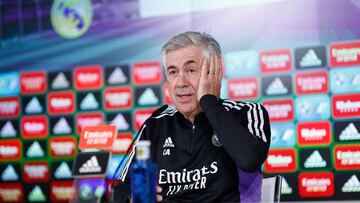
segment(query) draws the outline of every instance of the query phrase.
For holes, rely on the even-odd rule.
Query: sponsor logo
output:
[[[342,142],[351,141],[360,141],[360,131],[359,133],[360,125],[360,121],[358,120],[352,120],[354,121],[336,122],[334,124],[334,132],[336,141]]]
[[[301,197],[329,197],[333,196],[334,192],[334,180],[333,173],[329,172],[304,172],[299,174],[299,193]]]
[[[349,67],[342,69],[331,69],[330,72],[330,86],[331,92],[336,94],[343,93],[356,93],[360,92],[360,76],[359,67],[347,68]]]
[[[49,92],[47,96],[47,100],[48,112],[50,115],[65,114],[71,114],[73,113],[75,109],[75,103],[74,105],[75,99],[75,97],[73,92],[71,91],[65,91],[61,92]]]
[[[335,193],[338,198],[338,199],[345,200],[358,200],[360,197],[360,175],[357,170],[356,172],[354,172],[348,173],[350,172],[342,173],[335,173],[335,182],[336,188],[335,186],[336,193]]]
[[[295,62],[296,68],[303,69],[305,69],[315,67],[321,67],[326,65],[326,50],[325,46],[319,46],[315,47],[310,47],[295,49]]]
[[[48,73],[48,80],[49,88],[52,90],[59,90],[68,89],[72,86],[71,73],[70,71],[65,71],[63,72],[54,72]]]
[[[300,161],[301,168],[306,169],[329,168],[331,164],[330,152],[329,149],[300,149],[299,153]]]
[[[122,113],[109,114],[106,116],[108,123],[109,123],[116,126],[118,131],[127,131],[131,130],[131,114],[128,112],[120,112]]]
[[[130,133],[119,133],[115,140],[113,144],[112,151],[113,154],[125,154],[130,146],[133,140],[133,135]]]
[[[91,110],[95,110],[99,109],[100,105],[99,98],[100,100],[100,93],[98,92],[79,92],[78,95],[77,99],[78,103],[78,109],[81,110],[87,111]]]
[[[281,195],[288,195],[293,193],[293,190],[290,186],[285,178],[282,178],[281,189]]]
[[[158,87],[138,87],[135,89],[135,93],[136,103],[138,106],[148,106],[159,105],[160,101],[160,88]]]
[[[171,137],[167,137],[165,140],[164,145],[163,143],[163,148],[164,148],[173,147],[171,148],[175,147],[175,146],[172,141]]]
[[[19,173],[20,169],[20,167],[19,165],[15,163],[10,163],[12,164],[1,165],[0,167],[1,181],[4,182],[20,181]]]
[[[107,167],[109,159],[110,153],[108,152],[94,152],[90,153],[81,153],[76,156],[74,167],[72,172],[73,176],[100,176],[105,174]]]
[[[298,96],[295,101],[296,114],[296,118],[300,121],[325,120],[326,120],[330,118],[330,99],[328,95],[311,95],[313,96],[307,95],[309,96]]]
[[[163,103],[168,104],[172,104],[172,103],[169,93],[169,85],[168,83],[164,83],[162,88],[163,98]]]
[[[76,119],[75,117],[76,122],[76,126],[77,134],[81,134],[81,131],[84,127],[89,126],[98,126],[103,124],[104,122],[104,118],[102,113],[100,112],[94,112],[90,113],[81,113],[77,114]]]
[[[265,73],[278,72],[286,72],[291,70],[291,64],[292,66],[291,57],[291,51],[288,49],[284,49],[280,50],[262,51],[260,54],[260,66],[261,72]]]
[[[110,110],[124,109],[128,109],[132,107],[133,103],[132,98],[132,90],[130,87],[126,86],[127,87],[111,87],[104,90],[104,103],[105,109]]]
[[[255,99],[259,97],[259,87],[258,80],[255,76],[251,78],[239,78],[229,79],[227,83],[228,94],[230,99],[236,100],[247,99]]]
[[[8,73],[4,74],[0,74],[0,95],[1,97],[4,96],[18,95],[20,91],[19,82],[19,78],[18,73]]]
[[[360,94],[351,94],[347,95],[333,95],[332,98],[332,109],[333,117],[336,118],[344,118],[359,117],[360,115]]]
[[[330,144],[331,140],[331,125],[329,121],[320,121],[318,122],[313,122],[299,123],[297,124],[298,140],[299,145],[303,146],[306,145],[326,145]]]
[[[76,152],[76,141],[75,137],[74,137],[68,136],[70,137],[52,137],[49,139],[50,155],[53,157],[74,157]]]
[[[295,145],[296,139],[296,135],[295,126],[292,122],[286,123],[281,123],[283,122],[279,123],[273,123],[271,126],[271,142],[270,147],[273,148],[281,148],[292,147]]]
[[[327,93],[328,91],[328,76],[327,72],[322,71],[320,72],[313,72],[297,73],[295,77],[295,89],[297,94],[310,94]]]
[[[284,75],[282,76],[274,76],[266,77],[262,78],[262,95],[265,96],[281,96],[290,95],[292,92],[292,80],[290,75]]]
[[[35,96],[31,97],[23,97],[22,103],[23,105],[23,112],[25,112],[27,114],[39,114],[44,113],[45,109],[44,110],[45,101],[45,97],[41,96]]]
[[[335,165],[336,170],[359,170],[360,168],[360,146],[358,145],[335,145],[334,150]]]
[[[47,182],[49,179],[49,167],[47,162],[28,162],[24,164],[23,175],[25,182]]]
[[[73,181],[53,181],[55,182],[51,182],[50,189],[50,197],[52,202],[64,201],[68,201],[74,199],[76,194],[76,189]]]
[[[132,71],[133,82],[136,84],[158,84],[162,82],[163,78],[163,73],[162,68],[160,62],[145,62],[143,63],[137,63],[133,64],[132,69],[133,73]]]
[[[285,99],[283,100],[272,100],[264,101],[263,104],[264,108],[265,107],[268,112],[269,116],[271,122],[278,121],[292,121],[294,118],[294,110],[293,101],[290,99]]]
[[[0,137],[3,138],[10,138],[17,137],[18,133],[17,131],[18,127],[18,121],[16,120],[3,120],[5,121],[0,121]]]
[[[59,135],[67,134],[71,134],[73,131],[73,121],[72,117],[50,117],[50,122],[52,134]]]
[[[253,50],[247,50],[243,51],[231,52],[226,53],[225,58],[225,74],[226,78],[234,78],[250,76],[254,76],[258,74],[259,70],[259,57],[257,51]]]
[[[44,93],[46,90],[46,75],[44,71],[38,71],[36,72],[24,72],[20,74],[20,85],[21,93],[24,94],[31,94]]]
[[[26,141],[24,144],[24,153],[26,158],[39,158],[44,157],[46,156],[45,151],[46,153],[46,145],[44,141],[38,140],[34,140],[36,141]]]
[[[43,138],[48,136],[48,121],[46,116],[43,115],[39,116],[23,116],[21,119],[21,129],[22,137],[25,138]]]
[[[342,189],[341,187],[342,192],[346,193],[355,192],[360,192],[360,182],[356,175],[352,175],[350,179],[346,182],[345,183],[342,187]]]
[[[79,90],[98,89],[103,86],[103,81],[102,70],[101,66],[97,65],[92,65],[90,66],[84,66],[76,67],[74,70],[74,81],[75,88]]]
[[[106,190],[106,183],[104,180],[104,178],[82,178],[77,180],[77,193],[80,199],[83,200],[97,199],[101,199],[104,194]]]
[[[114,125],[102,125],[100,126],[87,126],[82,129],[80,137],[79,145],[79,149],[102,149],[106,150],[107,149],[111,149],[114,141],[114,139],[117,134],[117,127]]]
[[[136,109],[134,112],[134,117],[133,115],[134,122],[133,120],[134,126],[134,130],[136,131],[140,130],[140,129],[142,125],[146,120],[147,119],[152,115],[152,112],[156,109],[150,108],[152,109]]]
[[[106,85],[121,85],[129,83],[129,66],[127,65],[122,65],[120,66],[110,67],[106,67],[105,70]]]
[[[28,193],[27,198],[28,202],[47,202],[48,192],[47,194],[48,188],[45,188],[44,184],[40,185],[41,184],[37,184],[35,185],[28,185],[26,186]]]
[[[0,140],[0,162],[5,161],[12,161],[19,160],[21,156],[21,153],[22,145],[19,139],[12,139],[8,140]]]
[[[23,186],[19,183],[0,183],[0,202],[23,202],[24,198],[24,191]]]
[[[3,97],[5,98],[0,98],[0,116],[1,118],[14,117],[18,116],[20,112],[20,104],[19,97]]]
[[[72,163],[68,163],[68,162],[63,161],[61,162],[53,162],[52,169],[53,167],[53,178],[58,179],[73,179],[71,170],[69,166],[72,166]]]
[[[291,148],[287,148],[289,149],[273,149],[269,150],[268,156],[265,162],[264,167],[264,171],[267,173],[291,172],[297,171],[296,170],[296,154],[295,149]]]
[[[354,42],[335,43],[330,45],[330,63],[332,67],[336,67],[354,65],[360,65],[360,41],[352,41]]]

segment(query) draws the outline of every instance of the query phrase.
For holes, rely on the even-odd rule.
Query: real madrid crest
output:
[[[219,140],[217,135],[214,131],[214,133],[212,137],[212,144],[216,147],[222,147],[223,145]]]

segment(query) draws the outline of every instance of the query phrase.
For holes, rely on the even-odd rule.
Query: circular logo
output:
[[[219,141],[218,137],[214,131],[214,133],[212,137],[212,144],[216,147],[221,147],[224,145]]]
[[[54,29],[61,37],[68,39],[72,39],[77,38],[83,35],[89,28],[91,24],[93,15],[93,10],[92,5],[90,0],[55,0],[52,5],[51,10],[51,22]]]

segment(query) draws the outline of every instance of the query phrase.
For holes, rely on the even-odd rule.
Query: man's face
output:
[[[203,59],[202,48],[194,46],[189,46],[177,50],[169,51],[166,55],[166,73],[167,79],[169,86],[169,94],[172,101],[179,111],[186,116],[194,116],[201,111],[197,97],[197,93],[200,76],[202,61]]]

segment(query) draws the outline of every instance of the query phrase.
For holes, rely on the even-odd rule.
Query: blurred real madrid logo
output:
[[[91,0],[55,0],[52,5],[51,10],[51,22],[54,29],[61,37],[68,39],[72,39],[77,38],[81,36],[86,33],[90,26],[92,21],[93,14],[93,10]]]

